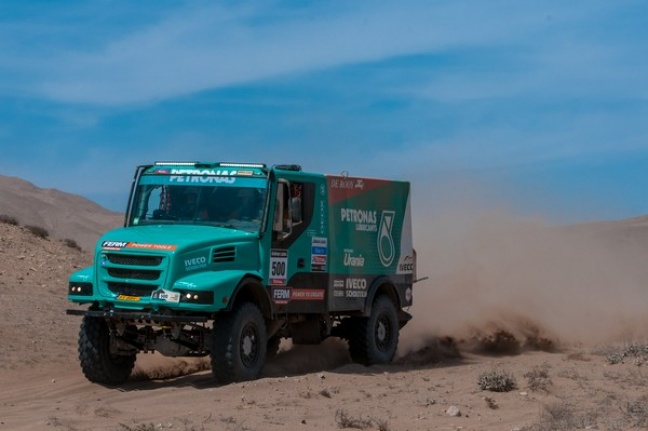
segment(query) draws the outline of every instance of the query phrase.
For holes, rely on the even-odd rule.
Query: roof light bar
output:
[[[159,166],[163,165],[182,166],[194,166],[199,162],[155,162],[154,165]]]
[[[224,162],[226,163],[219,163],[218,165],[222,167],[234,167],[253,168],[266,168],[266,164],[256,163],[230,163]]]

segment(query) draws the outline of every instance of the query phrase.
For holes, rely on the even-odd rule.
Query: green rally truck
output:
[[[267,357],[277,354],[281,338],[290,338],[294,344],[316,344],[331,336],[347,339],[351,360],[367,365],[391,362],[396,352],[400,330],[411,317],[404,309],[412,305],[412,287],[415,280],[416,257],[412,242],[409,182],[306,173],[297,165],[274,165],[243,163],[161,162],[136,168],[123,227],[103,234],[94,248],[94,264],[70,275],[67,299],[83,306],[66,310],[70,314],[82,316],[78,345],[80,365],[88,381],[114,386],[128,380],[138,353],[156,351],[165,356],[209,356],[215,380],[222,384],[259,378]]]

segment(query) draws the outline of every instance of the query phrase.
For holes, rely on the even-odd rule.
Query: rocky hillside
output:
[[[0,351],[0,368],[9,369],[38,366],[44,360],[65,362],[75,357],[76,336],[80,319],[65,315],[65,310],[69,305],[66,298],[69,273],[91,263],[90,254],[68,246],[60,241],[41,238],[25,228],[0,222],[0,335],[3,347]]]
[[[72,239],[85,250],[92,250],[97,239],[103,232],[120,226],[123,221],[123,214],[110,211],[87,199],[80,196],[67,193],[54,189],[43,189],[19,178],[0,175],[0,214],[15,218],[23,226],[31,225],[41,227],[47,230],[53,239]]]

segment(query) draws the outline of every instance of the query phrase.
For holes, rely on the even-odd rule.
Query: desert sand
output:
[[[138,356],[134,377],[121,387],[106,387],[88,382],[78,368],[76,345],[80,318],[65,315],[68,273],[91,263],[91,253],[69,247],[56,238],[40,239],[23,227],[0,222],[0,430],[327,430],[342,429],[395,430],[548,430],[587,429],[618,430],[648,428],[648,313],[648,218],[558,228],[497,213],[466,220],[448,215],[426,224],[420,215],[414,226],[427,226],[417,232],[418,275],[430,278],[416,284],[412,322],[402,330],[399,350],[394,364],[366,367],[351,363],[344,342],[332,338],[318,346],[292,346],[285,340],[280,355],[268,362],[261,380],[220,386],[213,383],[206,359],[171,359],[152,354]],[[498,392],[482,389],[484,382],[503,381],[510,391]]]

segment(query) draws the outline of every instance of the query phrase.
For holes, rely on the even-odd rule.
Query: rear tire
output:
[[[212,372],[217,382],[222,384],[259,379],[265,363],[268,343],[265,322],[259,309],[254,303],[245,303],[237,307],[233,312],[224,314],[214,322],[211,357]]]
[[[380,295],[374,300],[370,317],[353,319],[353,324],[348,327],[349,341],[349,351],[352,361],[366,365],[384,364],[392,361],[398,345],[399,333],[399,325],[397,311],[393,301],[386,295]]]
[[[101,318],[85,316],[82,321],[79,335],[78,348],[80,364],[84,375],[91,382],[110,385],[115,385],[120,384],[126,381],[130,375],[134,366],[136,358],[136,354],[122,354],[118,355],[111,352],[110,345],[110,332],[107,324],[105,320]]]

